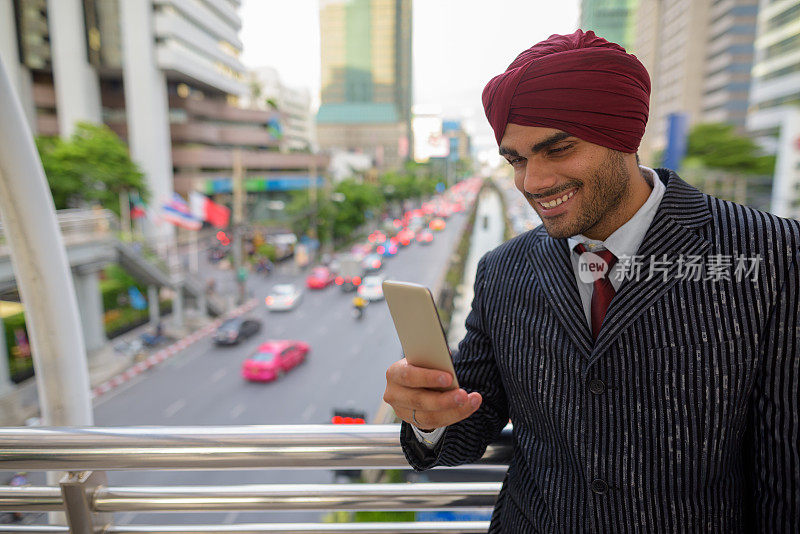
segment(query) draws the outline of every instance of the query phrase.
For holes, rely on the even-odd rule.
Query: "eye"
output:
[[[575,145],[569,144],[567,145],[556,148],[548,150],[547,153],[549,155],[554,155],[568,150],[574,146]]]
[[[520,163],[525,161],[525,158],[519,157],[517,157],[510,160],[508,160],[509,164],[515,167]]]

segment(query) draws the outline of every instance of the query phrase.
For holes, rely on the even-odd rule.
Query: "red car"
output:
[[[414,240],[415,236],[415,232],[408,228],[404,228],[396,235],[398,244],[402,246],[407,246]]]
[[[274,380],[304,361],[310,349],[308,344],[300,341],[282,340],[271,340],[261,344],[256,352],[243,362],[241,373],[243,378],[249,381],[269,382]]]
[[[424,230],[416,234],[416,239],[418,243],[424,244],[428,244],[432,243],[433,237],[433,233],[429,230]]]
[[[306,280],[306,284],[309,289],[322,289],[333,283],[335,276],[327,267],[315,267]]]
[[[434,218],[429,224],[430,229],[434,231],[440,231],[445,229],[446,225],[445,221],[443,219],[439,218]]]

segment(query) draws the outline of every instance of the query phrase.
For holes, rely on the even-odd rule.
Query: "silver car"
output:
[[[382,288],[383,276],[366,276],[363,280],[357,291],[359,296],[371,302],[384,299]]]
[[[303,295],[302,291],[292,284],[278,284],[273,287],[270,293],[265,300],[266,307],[270,311],[288,311],[294,309],[299,303]]]

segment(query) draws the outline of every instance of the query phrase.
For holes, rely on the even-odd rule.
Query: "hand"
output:
[[[401,359],[390,366],[386,374],[387,384],[383,399],[392,407],[399,418],[423,430],[430,430],[451,425],[468,417],[480,407],[482,400],[480,393],[474,392],[469,394],[463,389],[440,391],[431,388],[445,388],[451,385],[453,380],[452,375],[446,372],[418,367],[409,364],[406,359]],[[412,415],[414,410],[417,423],[413,421]]]

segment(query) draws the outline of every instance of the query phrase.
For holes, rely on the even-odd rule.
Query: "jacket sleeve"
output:
[[[433,449],[426,447],[417,440],[410,426],[404,422],[401,429],[401,444],[407,459],[415,470],[424,470],[438,465],[452,466],[475,462],[482,457],[488,445],[496,439],[509,420],[509,410],[506,395],[496,363],[487,318],[486,311],[486,255],[478,263],[471,311],[466,320],[466,334],[453,358],[459,385],[468,392],[478,391],[483,396],[483,402],[479,409],[468,418],[446,428],[445,432]]]
[[[753,490],[748,519],[750,532],[796,532],[800,521],[800,266],[800,250],[796,250],[787,275],[779,289],[776,302],[764,332],[762,359],[759,373],[755,380],[751,400],[751,417],[745,454],[747,484]]]

